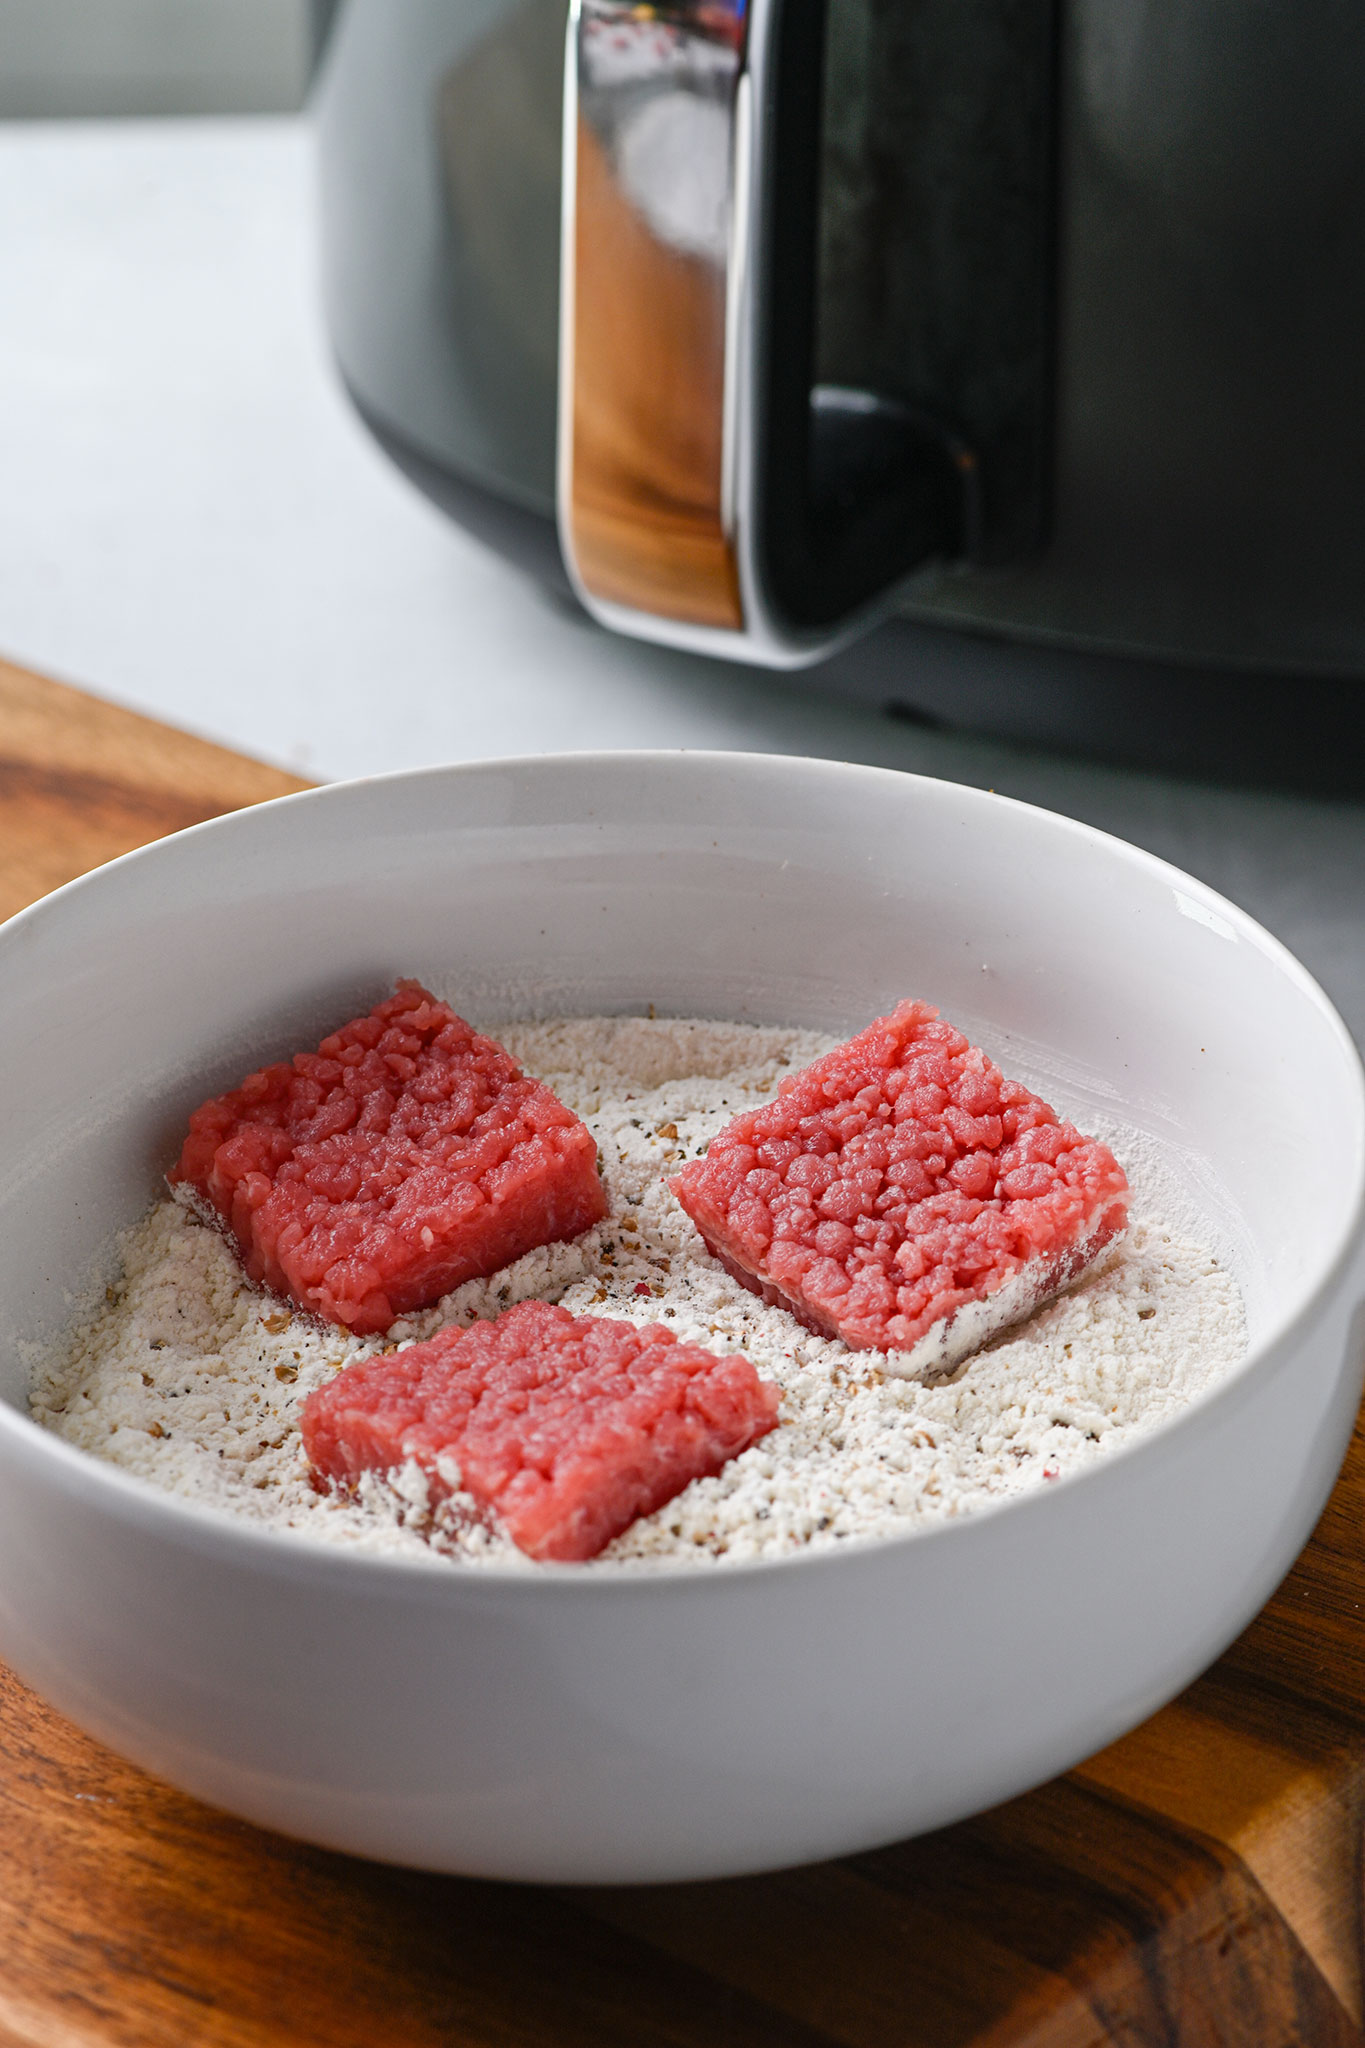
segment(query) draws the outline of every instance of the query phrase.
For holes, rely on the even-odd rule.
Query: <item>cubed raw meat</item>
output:
[[[1080,1276],[1126,1229],[1127,1177],[1105,1144],[1083,1136],[1029,1089],[1005,1076],[927,1003],[905,1003],[782,1084],[776,1101],[736,1119],[670,1183],[710,1251],[738,1280],[812,1329],[851,1346],[909,1354],[895,1364],[905,1372],[947,1368]]]
[[[352,1487],[365,1471],[388,1472],[414,1459],[426,1474],[433,1502],[462,1489],[533,1559],[561,1561],[587,1560],[638,1517],[662,1506],[695,1478],[712,1473],[774,1427],[780,1392],[745,1360],[679,1341],[659,1323],[639,1328],[621,1319],[577,1317],[540,1301],[527,1301],[468,1329],[446,1328],[427,1341],[346,1367],[333,1382],[309,1396],[301,1418],[304,1444],[318,1481]]]
[[[191,1118],[189,1136],[168,1180],[190,1184],[218,1212],[235,1236],[249,1276],[307,1309],[362,1334],[383,1331],[399,1316],[430,1304],[464,1281],[490,1274],[536,1246],[572,1238],[606,1215],[607,1206],[591,1132],[543,1084],[524,1075],[506,1050],[474,1029],[413,981],[403,981],[391,998],[324,1039],[318,1049],[251,1074],[238,1089],[205,1103]]]

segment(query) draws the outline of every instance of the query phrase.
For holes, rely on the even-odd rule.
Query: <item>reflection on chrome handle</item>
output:
[[[641,615],[636,629],[687,627],[743,632],[734,514],[735,362],[742,281],[734,261],[744,237],[736,217],[737,128],[748,28],[744,7],[693,0],[663,11],[613,0],[577,0],[570,20],[565,109],[565,221],[561,290],[560,533],[571,571],[591,608]]]
[[[943,406],[819,382],[815,351],[824,0],[573,0],[566,62],[559,405],[559,533],[567,568],[587,608],[609,625],[653,639],[784,667],[819,659],[891,606],[909,575],[931,561],[971,553],[981,499],[977,454]]]

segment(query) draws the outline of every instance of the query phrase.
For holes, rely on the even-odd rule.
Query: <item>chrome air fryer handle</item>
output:
[[[1017,501],[993,521],[1006,543],[991,547],[992,501],[973,424],[991,456],[1008,442],[1004,497],[1041,505],[1050,353],[1051,76],[1051,0],[915,0],[943,51],[985,25],[981,122],[1006,93],[1020,99],[1020,47],[1031,53],[1033,78],[1024,124],[998,119],[1000,214],[973,188],[966,260],[952,268],[936,333],[946,375],[927,359],[878,384],[825,377],[819,349],[820,183],[825,0],[684,0],[656,9],[614,0],[575,0],[569,24],[565,90],[558,505],[561,549],[583,603],[606,624],[647,637],[781,667],[816,660],[887,608],[923,565],[1020,552]],[[1024,247],[1009,308],[986,310],[1001,339],[958,336],[972,265],[1002,268],[991,237]],[[920,165],[921,188],[935,206],[951,201],[955,175],[941,155]],[[955,147],[975,178],[975,138],[963,131]],[[1039,518],[1024,517],[1024,546],[1037,545]]]
[[[570,573],[590,610],[623,629],[702,646],[744,639],[747,628],[739,556],[738,467],[749,379],[740,360],[748,317],[753,147],[749,24],[742,10],[698,0],[665,14],[612,0],[574,0],[569,23],[565,78],[559,461],[559,535]]]

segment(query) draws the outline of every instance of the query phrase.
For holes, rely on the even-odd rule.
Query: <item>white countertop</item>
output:
[[[0,654],[311,775],[328,778],[454,759],[594,747],[754,748],[871,761],[993,787],[1104,826],[1199,874],[1271,925],[1319,976],[1365,1044],[1365,805],[1211,789],[904,725],[795,682],[613,639],[561,613],[439,515],[387,464],[350,413],[330,366],[316,292],[307,123],[299,118],[0,125]]]

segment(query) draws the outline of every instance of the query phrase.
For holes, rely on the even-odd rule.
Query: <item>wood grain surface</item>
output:
[[[1365,1899],[1365,1437],[1358,1428],[1343,1475],[1309,1547],[1261,1616],[1210,1673],[1145,1726],[1060,1780],[966,1824],[873,1854],[760,1879],[677,1887],[574,1891],[496,1885],[396,1871],[302,1846],[215,1813],[112,1757],[0,1670],[0,2048],[559,2048],[1210,2048],[1362,2048]],[[290,778],[20,672],[0,666],[0,888],[7,904],[175,825],[300,786]]]
[[[0,661],[0,917],[9,916],[32,900],[97,865],[163,835],[238,807],[306,788],[298,778]]]

